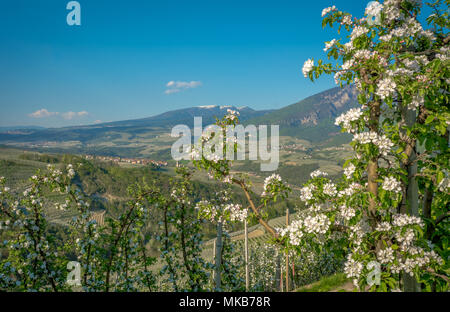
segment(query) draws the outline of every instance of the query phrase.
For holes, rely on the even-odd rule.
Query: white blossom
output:
[[[353,108],[348,111],[342,114],[338,117],[337,117],[335,121],[335,125],[340,126],[341,126],[351,132],[353,131],[351,123],[360,119],[363,114],[363,111],[359,108]]]
[[[329,196],[335,196],[337,194],[337,190],[335,185],[334,184],[330,182],[331,183],[326,183],[323,188],[323,193]]]
[[[424,226],[424,224],[421,218],[414,216],[410,216],[406,214],[398,213],[400,214],[397,214],[393,215],[393,220],[392,224],[395,226],[402,227],[409,225],[418,225],[422,227]]]
[[[327,216],[323,214],[318,214],[320,215],[313,216],[309,216],[304,219],[303,224],[305,232],[310,233],[321,234],[325,234],[328,230],[331,223],[328,217]]]
[[[392,248],[388,247],[389,248],[379,250],[377,254],[377,260],[382,264],[387,264],[394,261],[394,251]]]
[[[354,142],[358,142],[360,144],[367,144],[371,143],[375,145],[379,148],[380,153],[385,156],[387,156],[387,155],[390,150],[394,145],[392,141],[384,135],[381,136],[374,132],[371,131],[369,132],[358,133],[354,135],[353,140]]]
[[[238,117],[240,114],[239,112],[234,110],[228,109],[227,110],[227,116],[226,114],[225,119],[232,121],[234,121],[238,119]]]
[[[448,60],[450,56],[450,48],[448,45],[446,46],[441,47],[438,54],[436,54],[436,58],[437,58],[443,62]]]
[[[344,272],[348,278],[353,278],[351,277],[358,279],[363,269],[363,263],[357,261],[352,258],[352,254],[348,254],[347,260],[344,266]]]
[[[365,13],[366,15],[371,16],[378,16],[381,12],[383,8],[383,6],[381,3],[374,1],[372,1],[366,8]]]
[[[307,78],[309,73],[312,71],[314,65],[314,61],[310,59],[308,59],[304,64],[302,70],[302,72],[305,78]]]
[[[386,77],[379,82],[377,87],[376,94],[382,98],[383,100],[390,96],[395,92],[395,88],[397,87],[396,83],[390,77]]]
[[[342,19],[341,24],[343,25],[347,25],[351,26],[352,24],[352,19],[351,15],[345,15]]]
[[[384,221],[384,222],[379,223],[376,228],[375,230],[381,232],[386,232],[390,231],[392,227],[391,226],[389,222]]]
[[[274,184],[278,184],[282,182],[281,176],[277,174],[273,174],[270,176],[265,178],[264,182],[264,186],[263,188],[264,190],[261,196],[265,197],[266,196],[272,196],[276,195],[274,194],[272,189]]]
[[[305,202],[310,200],[313,198],[313,194],[312,193],[315,189],[314,185],[309,185],[311,186],[306,186],[301,189],[300,190],[300,199]]]
[[[328,174],[319,170],[319,169],[316,170],[310,173],[310,177],[313,178],[319,177],[322,176],[328,176]]]
[[[334,46],[337,41],[338,40],[334,39],[329,42],[326,42],[325,44],[325,48],[322,50],[325,52],[329,50],[330,48]]]
[[[420,106],[424,104],[424,97],[417,94],[412,99],[411,103],[408,104],[408,109],[413,110],[417,109]]]
[[[356,167],[353,163],[349,163],[347,167],[345,168],[344,169],[344,173],[347,178],[350,179],[352,178],[354,171],[355,173]]]
[[[248,214],[248,210],[247,209],[243,209],[241,205],[237,204],[228,204],[224,207],[224,211],[228,211],[230,214],[230,220],[233,221],[238,221],[242,222],[246,220]]]
[[[323,17],[329,13],[333,11],[336,11],[337,10],[335,6],[333,5],[332,7],[328,7],[323,9],[322,12],[321,16]]]
[[[347,205],[342,205],[339,210],[340,214],[344,219],[348,221],[356,215],[356,212],[354,208],[346,206]]]
[[[368,33],[369,29],[365,28],[367,27],[359,26],[355,26],[351,34],[351,41],[353,41],[357,38],[367,33]]]
[[[382,185],[382,189],[393,192],[397,193],[401,193],[402,189],[401,184],[402,183],[395,178],[393,177],[386,177],[383,182]]]

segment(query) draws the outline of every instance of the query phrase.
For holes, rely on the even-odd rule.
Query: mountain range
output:
[[[140,119],[120,121],[92,125],[60,128],[45,128],[47,129],[28,127],[25,132],[18,129],[3,131],[0,135],[0,144],[14,145],[19,143],[23,146],[48,142],[78,142],[82,145],[87,145],[91,147],[100,142],[107,142],[115,138],[126,138],[130,141],[139,139],[145,133],[165,131],[169,134],[171,127],[180,124],[185,124],[192,127],[194,116],[201,116],[203,120],[203,126],[213,123],[216,117],[220,118],[230,109],[240,111],[240,120],[245,124],[276,124],[280,125],[280,134],[299,138],[313,142],[321,142],[339,134],[339,128],[334,125],[335,118],[343,112],[357,105],[357,94],[353,87],[330,89],[304,99],[300,101],[277,110],[255,110],[249,107],[219,106],[212,105],[208,106],[193,107],[165,112],[159,115]]]
[[[340,134],[340,128],[334,125],[335,118],[342,113],[358,105],[356,88],[349,86],[342,88],[336,87],[306,98],[300,101],[265,115],[250,119],[247,123],[258,124],[276,124],[280,125],[280,135],[291,136],[316,142],[325,140],[331,136]]]

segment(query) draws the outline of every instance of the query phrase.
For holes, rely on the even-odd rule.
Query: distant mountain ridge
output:
[[[274,110],[255,110],[246,106],[241,107],[210,105],[208,106],[200,106],[180,109],[166,112],[155,116],[139,119],[120,121],[101,124],[99,125],[108,126],[118,126],[122,127],[137,126],[166,127],[171,127],[180,124],[185,124],[189,126],[193,126],[193,118],[202,116],[203,125],[207,125],[215,122],[215,117],[219,118],[227,114],[228,108],[240,112],[240,120],[244,121],[256,117],[262,116],[273,111]]]
[[[46,129],[44,128],[46,127],[34,126],[12,126],[8,127],[0,127],[0,133],[14,132],[21,131],[40,130]]]
[[[311,141],[322,141],[333,135],[339,134],[340,128],[334,125],[335,119],[342,113],[358,105],[357,92],[355,88],[351,86],[347,86],[343,88],[336,87],[314,95],[304,99],[298,102],[264,115],[248,120],[246,124],[278,124],[280,127],[280,134],[297,137]]]
[[[92,125],[60,128],[36,129],[29,129],[25,131],[15,131],[7,133],[0,133],[0,143],[11,143],[30,144],[46,142],[79,142],[83,145],[89,146],[90,150],[100,143],[109,143],[114,138],[120,139],[122,146],[125,141],[138,140],[132,142],[145,144],[144,133],[147,139],[155,136],[151,134],[156,130],[170,133],[170,128],[181,123],[193,128],[194,117],[201,116],[203,126],[215,123],[215,117],[220,118],[226,114],[228,109],[240,111],[240,120],[245,124],[262,124],[269,125],[276,124],[280,125],[280,134],[299,138],[314,142],[324,141],[339,134],[339,128],[334,125],[335,118],[343,112],[357,105],[357,96],[355,88],[350,87],[330,89],[304,99],[296,103],[277,110],[255,110],[249,107],[221,106],[213,105],[187,108],[170,111],[154,116],[140,119],[120,121]]]
[[[193,128],[194,117],[202,117],[202,125],[206,126],[215,122],[215,117],[220,118],[226,114],[228,109],[239,111],[241,121],[265,115],[273,110],[262,110],[258,111],[248,107],[222,106],[209,106],[193,107],[169,111],[155,116],[139,119],[120,121],[90,125],[59,128],[30,129],[25,132],[12,132],[0,133],[0,143],[28,142],[33,143],[40,143],[50,141],[54,142],[75,141],[79,141],[83,144],[97,142],[103,139],[108,141],[108,137],[111,132],[120,133],[125,133],[133,135],[150,131],[153,129],[167,129],[167,133],[175,125],[183,124]]]

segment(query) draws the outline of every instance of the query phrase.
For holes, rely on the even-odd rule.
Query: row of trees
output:
[[[39,171],[30,180],[31,185],[21,195],[7,187],[5,179],[0,179],[0,236],[2,240],[0,266],[0,289],[10,291],[206,291],[245,291],[245,261],[242,248],[234,243],[228,233],[233,223],[248,221],[248,211],[234,202],[231,191],[224,188],[208,201],[196,201],[191,176],[193,172],[184,167],[177,168],[178,175],[169,182],[170,194],[153,184],[136,184],[129,188],[130,201],[119,214],[107,214],[104,224],[97,224],[90,206],[91,199],[85,196],[75,182],[78,178],[72,165],[59,169],[49,164],[47,171]],[[277,290],[280,285],[280,274],[284,269],[284,263],[279,261],[283,251],[279,247],[265,244],[252,245],[250,254],[251,260],[249,290]],[[333,264],[329,255],[315,255],[311,252],[304,260],[296,262],[298,282],[310,282],[326,272],[333,273],[338,263]],[[77,211],[62,235],[47,219],[46,210],[50,203],[54,204],[56,209],[64,211]],[[216,225],[217,237],[213,262],[205,253],[203,232],[206,221]],[[159,243],[159,259],[149,255],[148,242],[155,238]],[[158,227],[149,232],[146,226],[155,218],[160,220]],[[63,202],[54,203],[52,194],[60,194],[66,198]]]

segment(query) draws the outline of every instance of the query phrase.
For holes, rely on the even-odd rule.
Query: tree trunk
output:
[[[413,216],[419,216],[419,211],[418,184],[416,179],[417,171],[417,163],[416,159],[417,155],[416,150],[416,140],[408,140],[405,152],[408,157],[404,163],[404,168],[408,173],[408,181],[406,187],[406,193],[403,199],[401,210],[402,213],[408,213]],[[403,275],[403,284],[405,292],[415,292],[420,291],[420,286],[415,277],[405,273]],[[409,128],[413,126],[416,121],[416,110],[410,110],[404,105],[401,110],[402,116],[402,120],[405,126]],[[401,135],[406,136],[405,130]]]

